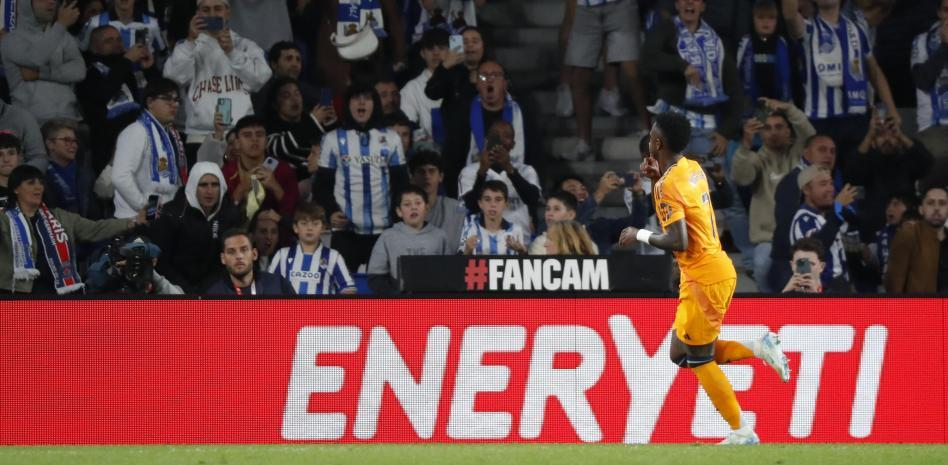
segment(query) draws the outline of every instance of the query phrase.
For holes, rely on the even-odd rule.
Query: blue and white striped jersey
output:
[[[622,0],[576,0],[578,6],[582,6],[591,7],[599,6],[610,3],[615,3]]]
[[[373,129],[367,132],[352,130],[339,129],[328,133],[323,137],[319,162],[320,167],[335,170],[335,182],[334,197],[341,210],[350,221],[356,233],[365,235],[380,234],[390,225],[391,196],[390,185],[390,168],[404,165],[406,161],[400,138],[398,134],[388,129]]]
[[[158,20],[147,13],[143,14],[140,21],[136,20],[127,24],[123,23],[107,11],[91,18],[84,27],[80,37],[80,47],[83,51],[88,49],[91,32],[98,27],[108,25],[115,27],[119,32],[126,51],[135,45],[135,30],[146,30],[148,34],[147,41],[152,54],[163,52],[168,48],[159,26]]]
[[[810,119],[822,119],[860,114],[865,114],[868,110],[866,103],[868,99],[868,67],[867,60],[872,57],[872,49],[866,32],[854,22],[840,15],[840,22],[835,26],[830,26],[835,34],[835,43],[832,37],[820,37],[821,28],[815,20],[805,20],[804,37],[801,41],[805,62],[803,76],[805,92],[805,100],[804,111]],[[866,90],[864,95],[854,96],[855,100],[847,97],[846,82],[847,77],[858,83],[865,83]],[[843,74],[842,83],[828,83],[820,74]],[[847,68],[852,70],[850,76],[845,76]],[[849,102],[862,101],[856,105]]]
[[[474,250],[474,255],[514,255],[518,253],[507,246],[507,238],[511,237],[520,242],[524,247],[529,248],[530,242],[530,237],[519,225],[502,220],[500,231],[493,232],[486,230],[482,213],[476,213],[468,216],[462,229],[460,240],[459,251],[463,253],[467,239],[473,236],[477,236],[478,240]]]
[[[818,211],[806,204],[802,204],[792,220],[790,231],[790,245],[792,246],[797,240],[814,235],[826,225],[827,221]],[[821,275],[821,280],[825,286],[835,278],[842,276],[848,276],[846,272],[846,261],[841,232],[838,232],[830,248],[825,254],[826,267]]]
[[[345,262],[337,251],[324,246],[319,246],[313,254],[307,254],[303,252],[301,246],[298,244],[294,246],[281,248],[270,261],[269,272],[282,276],[290,282],[298,295],[329,295],[338,294],[347,289],[355,289],[355,284],[347,269]]]

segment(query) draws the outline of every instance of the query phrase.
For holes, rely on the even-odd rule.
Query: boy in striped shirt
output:
[[[325,223],[325,210],[316,204],[308,202],[300,205],[294,215],[293,229],[299,239],[297,245],[280,249],[273,258],[268,272],[280,275],[289,280],[298,295],[308,295],[356,294],[356,287],[340,254],[331,248],[321,245],[321,237]]]
[[[507,207],[508,193],[507,185],[503,182],[498,180],[485,181],[478,203],[480,212],[468,217],[462,230],[459,252],[468,255],[526,255],[529,242],[529,237],[521,227],[505,220],[503,214]]]

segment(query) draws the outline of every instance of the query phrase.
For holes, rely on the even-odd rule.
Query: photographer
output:
[[[184,294],[183,290],[156,272],[155,268],[161,251],[158,246],[139,237],[126,241],[119,235],[97,261],[90,266],[87,281],[91,293],[149,294],[170,295]]]
[[[792,255],[791,266],[793,270],[793,275],[781,292],[786,293],[822,293],[823,289],[820,279],[820,275],[826,266],[824,249],[823,244],[816,238],[802,238],[792,246]]]

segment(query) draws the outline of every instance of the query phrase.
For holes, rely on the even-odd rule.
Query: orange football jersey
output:
[[[674,253],[682,274],[682,281],[695,281],[705,284],[715,283],[730,278],[736,278],[736,272],[730,259],[722,249],[716,224],[715,214],[711,204],[709,185],[705,173],[699,163],[682,157],[678,162],[669,167],[653,188],[656,213],[663,230],[676,221],[684,218],[687,225],[688,244],[686,250]]]

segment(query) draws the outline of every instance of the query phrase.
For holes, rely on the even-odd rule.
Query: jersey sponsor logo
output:
[[[300,279],[306,279],[321,280],[322,274],[318,271],[301,271],[290,271],[288,277],[291,279],[295,278]]]

